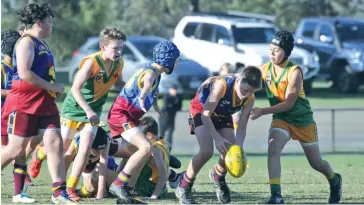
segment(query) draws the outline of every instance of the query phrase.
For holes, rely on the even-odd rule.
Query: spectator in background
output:
[[[178,94],[178,88],[176,84],[172,84],[169,88],[168,93],[163,96],[163,101],[162,114],[159,119],[160,133],[161,136],[165,136],[167,140],[168,146],[171,151],[172,147],[172,139],[175,123],[176,113],[181,110],[182,106],[182,96]]]

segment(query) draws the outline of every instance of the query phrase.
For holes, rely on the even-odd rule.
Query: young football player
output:
[[[63,103],[62,108],[61,131],[64,144],[67,150],[76,132],[80,131],[80,147],[76,156],[73,166],[71,174],[68,179],[67,184],[67,190],[68,194],[73,201],[77,201],[81,199],[76,193],[76,189],[80,175],[86,164],[91,145],[96,135],[97,127],[102,110],[110,89],[118,79],[122,79],[121,74],[123,67],[123,60],[121,56],[123,45],[126,39],[126,35],[122,32],[115,28],[105,28],[100,32],[99,37],[100,51],[88,56],[81,61],[79,71],[75,78],[71,89]],[[30,169],[30,175],[34,178],[38,176],[41,166],[41,162],[45,159],[46,155],[43,148],[40,148],[33,159]]]
[[[53,192],[51,200],[56,204],[61,203],[66,204],[71,202],[65,190],[65,171],[64,167],[62,138],[59,132],[60,125],[59,116],[59,112],[55,102],[55,98],[63,93],[64,89],[63,85],[55,82],[55,76],[54,59],[52,53],[43,39],[50,37],[53,25],[53,14],[48,4],[28,4],[25,8],[18,13],[20,22],[26,27],[25,33],[18,41],[15,47],[15,52],[13,56],[13,68],[14,72],[11,90],[8,94],[4,106],[4,115],[9,116],[8,123],[9,144],[1,150],[1,168],[3,169],[15,158],[14,171],[15,194],[13,198],[13,203],[31,203],[35,200],[20,192],[23,188],[26,171],[25,149],[31,138],[36,135],[43,136],[45,146],[49,151],[48,157],[52,163],[47,163],[53,183],[52,188]]]
[[[218,200],[223,204],[231,202],[230,191],[225,181],[226,169],[224,159],[225,154],[228,148],[227,144],[237,144],[243,148],[244,142],[246,135],[246,128],[250,112],[253,107],[255,99],[254,94],[257,90],[261,89],[261,73],[258,67],[249,66],[244,69],[240,75],[228,75],[217,77],[212,77],[205,82],[198,90],[195,96],[191,102],[189,120],[191,130],[191,134],[195,134],[200,148],[199,153],[191,160],[180,184],[176,190],[176,195],[181,204],[194,204],[195,202],[191,192],[195,177],[208,160],[213,156],[214,146],[214,142],[216,148],[221,154],[219,161],[213,170],[210,170],[210,178],[214,184]],[[232,115],[242,109],[242,113],[239,122],[239,126],[235,136],[232,120]]]
[[[165,184],[168,178],[171,187],[175,186],[180,178],[173,170],[165,171],[168,170],[169,157],[167,148],[163,138],[158,137],[158,126],[156,121],[151,116],[142,118],[140,127],[142,131],[153,144],[152,153],[147,164],[144,167],[141,173],[137,179],[133,179],[132,183],[136,183],[135,190],[140,196],[147,197],[151,197],[151,199],[155,199],[166,191]],[[92,197],[97,190],[98,192],[98,187],[100,187],[99,178],[100,167],[95,169],[98,164],[98,159],[102,150],[98,151],[98,147],[102,147],[100,142],[105,142],[106,140],[101,141],[100,139],[105,139],[108,135],[107,131],[103,128],[99,127],[97,133],[97,137],[94,141],[92,147],[92,160],[90,159],[82,175],[83,179],[83,186],[80,191],[80,197]],[[109,155],[109,161],[113,164],[107,164],[109,168],[106,172],[106,180],[109,185],[117,178],[115,163],[111,157],[123,158],[128,159],[136,150],[128,143],[119,141],[112,139],[110,144]],[[66,154],[66,171],[76,154],[79,146],[79,135],[73,141]],[[175,158],[175,162],[172,164],[178,164],[179,160]],[[103,196],[98,194],[97,198],[102,199],[98,196]]]
[[[305,95],[303,88],[303,78],[301,68],[288,59],[294,47],[294,39],[291,33],[284,31],[279,31],[274,36],[269,47],[269,52],[270,62],[266,63],[262,68],[262,73],[268,100],[271,107],[261,108],[253,108],[251,118],[254,121],[263,115],[274,114],[269,133],[268,158],[268,167],[271,195],[270,200],[266,203],[273,204],[277,204],[284,203],[282,196],[280,183],[281,171],[280,157],[282,149],[291,138],[299,141],[312,168],[320,172],[327,177],[330,185],[330,192],[329,203],[338,203],[341,198],[341,192],[342,180],[341,175],[334,172],[329,163],[321,158],[318,142],[317,129],[309,102]]]
[[[139,175],[142,168],[148,159],[151,152],[152,146],[150,142],[139,128],[140,123],[139,119],[153,106],[158,113],[161,113],[157,103],[159,82],[160,82],[161,74],[164,73],[171,74],[176,65],[180,53],[176,45],[169,41],[163,41],[156,45],[153,52],[153,63],[148,64],[136,72],[129,80],[115,100],[108,114],[108,121],[110,128],[112,137],[117,139],[121,135],[124,140],[133,145],[138,149],[130,158],[116,180],[110,187],[110,192],[115,195],[121,200],[128,202],[128,189],[133,188],[131,185],[127,185],[132,175]]]

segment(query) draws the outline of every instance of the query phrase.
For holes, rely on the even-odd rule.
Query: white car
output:
[[[175,28],[173,41],[179,48],[186,57],[199,63],[203,66],[207,68],[212,72],[218,72],[220,67],[224,63],[229,63],[237,67],[244,67],[250,65],[259,66],[269,61],[268,52],[270,41],[278,29],[267,17],[253,14],[241,13],[233,13],[229,13],[196,14],[183,17]],[[317,53],[311,53],[301,48],[294,48],[290,57],[290,59],[299,65],[303,69],[305,84],[305,89],[309,92],[314,77],[319,71],[319,61]]]

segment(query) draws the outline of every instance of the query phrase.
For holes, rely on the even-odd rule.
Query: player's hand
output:
[[[256,107],[254,107],[251,112],[250,115],[251,117],[250,118],[251,120],[255,120],[262,116],[263,114],[263,109]]]
[[[225,154],[227,152],[228,148],[226,145],[227,144],[231,144],[231,142],[225,139],[219,135],[217,137],[216,135],[214,142],[215,140],[215,146],[218,151],[222,154]]]
[[[93,111],[87,111],[86,114],[88,118],[88,119],[92,126],[97,126],[100,122],[100,120],[96,113]]]
[[[50,90],[56,93],[57,93],[57,97],[59,95],[63,95],[65,89],[63,84],[58,83],[54,83],[53,85],[52,83],[52,90]]]
[[[138,100],[141,107],[142,111],[147,112],[146,108],[145,110],[144,101],[146,99],[139,97],[138,97]]]

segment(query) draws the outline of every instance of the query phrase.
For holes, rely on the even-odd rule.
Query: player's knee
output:
[[[282,150],[281,150],[279,145],[278,147],[278,144],[274,142],[270,142],[268,146],[268,156],[278,156],[280,155]]]
[[[212,158],[213,154],[213,149],[206,149],[204,150],[200,150],[199,154],[198,154],[202,160],[207,161]]]
[[[14,158],[24,156],[26,155],[25,149],[19,148],[20,149],[15,149],[11,152],[12,156],[12,158]]]
[[[142,143],[139,148],[139,151],[143,153],[143,155],[148,156],[151,154],[152,146],[150,142],[148,141],[149,142]]]

